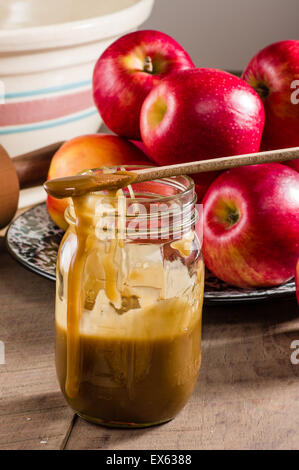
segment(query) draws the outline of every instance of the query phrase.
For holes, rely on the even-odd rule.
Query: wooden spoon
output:
[[[75,197],[88,192],[106,190],[113,190],[125,187],[133,183],[138,183],[163,178],[189,174],[222,170],[249,165],[274,162],[280,162],[299,158],[299,147],[234,156],[218,158],[194,162],[142,169],[131,172],[129,171],[119,171],[115,173],[99,173],[74,176],[49,180],[43,184],[45,189],[51,196],[56,198]]]

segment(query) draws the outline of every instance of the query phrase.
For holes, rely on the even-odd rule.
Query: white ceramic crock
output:
[[[118,37],[137,28],[147,19],[151,12],[155,0],[50,0],[0,0],[0,142],[8,151],[13,156],[38,148],[53,142],[65,140],[81,134],[97,132],[101,122],[92,99],[91,83],[93,67],[100,54]]]

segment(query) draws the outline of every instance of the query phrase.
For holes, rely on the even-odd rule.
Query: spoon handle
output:
[[[286,161],[299,158],[299,147],[293,147],[293,148],[274,150],[248,154],[211,159],[194,162],[185,163],[145,169],[134,171],[137,175],[133,183],[135,183],[162,178],[175,176],[205,172],[224,170],[237,167],[264,163],[279,162]]]

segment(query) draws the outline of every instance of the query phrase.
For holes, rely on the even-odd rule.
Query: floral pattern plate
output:
[[[10,226],[7,232],[6,239],[7,248],[13,257],[29,269],[41,275],[54,281],[55,279],[55,269],[58,247],[62,237],[63,233],[52,221],[49,216],[47,210],[46,205],[42,203],[30,209],[18,217]],[[294,295],[295,291],[295,283],[291,281],[278,287],[263,289],[254,289],[246,290],[230,286],[213,276],[213,275],[207,271],[205,287],[205,299],[207,303],[225,303],[240,302],[273,298]]]

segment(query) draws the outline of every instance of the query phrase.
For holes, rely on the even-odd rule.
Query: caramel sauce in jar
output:
[[[137,184],[127,190],[104,193],[90,193],[75,197],[65,214],[69,225],[60,246],[57,265],[56,324],[56,367],[61,389],[69,404],[81,417],[107,426],[140,427],[161,423],[172,419],[183,407],[193,392],[201,365],[201,325],[204,279],[204,269],[201,251],[201,235],[198,226],[198,215],[194,207],[195,199],[193,182],[185,176]]]

